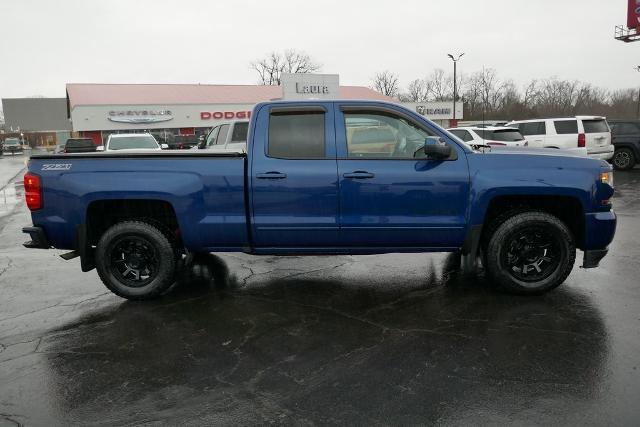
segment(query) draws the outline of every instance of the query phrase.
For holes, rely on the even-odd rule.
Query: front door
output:
[[[340,215],[342,244],[349,246],[382,247],[461,247],[466,231],[466,210],[469,194],[469,176],[465,151],[453,141],[444,141],[452,147],[452,156],[446,160],[436,160],[425,158],[423,147],[427,136],[436,136],[436,132],[399,110],[361,106],[350,106],[346,104],[336,110],[336,138],[338,150],[338,171],[340,182]]]
[[[333,114],[332,103],[323,103],[316,106],[305,104],[298,107],[288,104],[286,108],[265,107],[258,112],[256,129],[268,129],[268,132],[257,132],[253,135],[251,175],[251,198],[253,226],[253,238],[257,249],[264,248],[307,248],[311,250],[338,245],[338,187]]]

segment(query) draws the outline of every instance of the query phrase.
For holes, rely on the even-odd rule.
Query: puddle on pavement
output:
[[[22,182],[17,182],[9,184],[0,190],[0,218],[12,212],[17,204],[22,200],[22,196],[24,192],[24,186]]]

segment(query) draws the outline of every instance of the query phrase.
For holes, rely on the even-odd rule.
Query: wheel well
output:
[[[100,238],[108,228],[117,223],[129,220],[135,220],[148,222],[161,228],[163,232],[168,233],[174,236],[179,240],[180,233],[176,214],[171,204],[165,201],[155,200],[101,200],[90,203],[87,212],[86,224],[88,245],[96,245]]]
[[[501,196],[492,200],[486,212],[484,224],[485,224],[484,231],[488,231],[491,227],[489,225],[496,219],[511,211],[523,210],[538,210],[546,212],[557,217],[567,225],[573,235],[578,248],[582,248],[584,241],[584,231],[585,227],[584,218],[584,211],[579,200],[573,197],[561,196]]]

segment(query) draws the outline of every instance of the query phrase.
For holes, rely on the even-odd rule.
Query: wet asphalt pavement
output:
[[[81,273],[78,260],[64,262],[57,251],[24,250],[20,228],[30,222],[18,185],[7,187],[18,195],[17,202],[0,203],[0,426],[91,424],[366,424],[589,424],[638,425],[640,421],[640,231],[640,168],[615,175],[617,194],[613,203],[619,216],[618,232],[610,252],[597,270],[575,269],[564,285],[543,297],[517,297],[496,292],[481,274],[467,278],[448,268],[448,255],[411,254],[325,257],[253,257],[241,254],[218,254],[201,260],[200,273],[213,276],[213,284],[182,280],[170,294],[152,303],[130,303],[106,292],[95,272]]]

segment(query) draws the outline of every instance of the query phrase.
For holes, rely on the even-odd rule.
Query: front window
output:
[[[376,112],[350,113],[344,113],[348,154],[348,158],[399,158],[403,159],[420,157],[424,157],[424,145],[426,137],[435,135],[421,128],[404,118],[386,112]]]
[[[108,149],[111,150],[136,149],[155,149],[160,148],[158,144],[152,136],[145,136],[141,135],[139,136],[135,136],[119,137],[115,137],[110,140]]]

